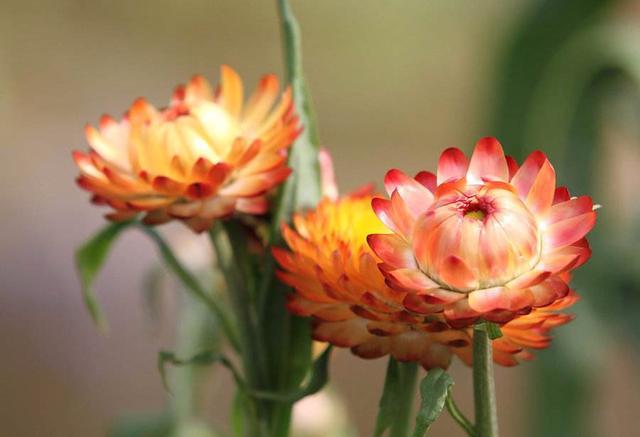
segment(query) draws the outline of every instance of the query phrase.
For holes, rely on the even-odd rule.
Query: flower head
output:
[[[387,172],[385,183],[390,199],[375,198],[371,203],[378,217],[393,231],[393,235],[379,234],[369,236],[370,246],[383,262],[380,266],[392,287],[408,292],[403,303],[408,310],[424,314],[443,313],[449,324],[455,327],[465,327],[480,319],[501,323],[506,323],[537,308],[546,307],[565,297],[570,290],[562,275],[587,261],[591,253],[585,236],[595,224],[596,214],[592,200],[588,196],[571,197],[566,187],[556,187],[555,171],[545,155],[538,151],[531,154],[520,167],[511,157],[505,157],[502,147],[493,137],[479,140],[470,161],[458,148],[448,148],[440,157],[437,174],[422,172],[412,178],[397,170]]]
[[[291,171],[286,165],[286,151],[299,132],[298,120],[294,113],[290,91],[286,89],[278,102],[278,81],[274,75],[266,75],[245,105],[243,99],[243,84],[236,72],[223,65],[221,84],[214,90],[202,76],[196,76],[186,85],[177,88],[168,107],[159,110],[143,99],[136,100],[120,122],[103,115],[98,129],[87,125],[85,133],[92,150],[88,152],[74,152],[74,158],[80,170],[79,185],[94,194],[93,201],[107,205],[116,210],[107,216],[114,220],[128,219],[142,212],[146,214],[144,220],[150,224],[164,223],[174,218],[181,219],[197,232],[209,228],[214,219],[230,215],[237,211],[252,214],[265,213],[268,207],[265,193],[286,178]]]
[[[316,340],[325,341],[340,347],[350,347],[355,354],[367,358],[374,358],[389,354],[402,361],[417,361],[427,368],[438,367],[447,368],[452,354],[451,349],[467,347],[470,339],[465,331],[450,329],[440,315],[424,315],[408,311],[402,306],[407,293],[389,288],[377,265],[381,261],[368,247],[366,239],[368,234],[390,232],[378,219],[371,208],[372,194],[360,192],[338,200],[324,198],[315,210],[295,215],[293,219],[294,228],[283,226],[283,234],[290,250],[274,248],[274,255],[283,270],[279,272],[280,279],[296,291],[289,296],[288,308],[297,315],[313,317],[313,335]]]

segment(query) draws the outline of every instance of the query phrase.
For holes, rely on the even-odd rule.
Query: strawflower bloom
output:
[[[120,121],[104,115],[97,128],[86,126],[86,136],[92,150],[88,152],[74,152],[74,159],[80,169],[79,186],[93,193],[94,203],[109,205],[114,211],[106,216],[113,220],[126,220],[144,212],[144,221],[149,224],[163,223],[175,218],[182,220],[195,231],[203,231],[209,228],[214,219],[228,216],[234,213],[263,214],[268,208],[266,193],[289,176],[290,170],[286,165],[286,151],[298,134],[300,130],[289,88],[280,96],[278,79],[272,75],[265,75],[245,105],[241,78],[230,67],[222,66],[220,85],[214,90],[202,76],[196,76],[185,86],[178,86],[167,108],[157,109],[143,99],[136,100]]]
[[[571,197],[566,187],[556,187],[555,170],[541,151],[533,152],[520,167],[511,157],[505,157],[501,144],[495,138],[485,138],[478,142],[470,160],[457,148],[444,150],[439,160],[437,174],[422,172],[412,178],[398,170],[390,170],[385,177],[385,187],[391,199],[376,198],[371,203],[378,217],[393,231],[393,235],[379,234],[369,236],[369,245],[382,261],[380,267],[391,286],[407,293],[403,301],[406,310],[427,315],[443,313],[451,327],[468,327],[479,319],[504,324],[537,308],[547,308],[567,296],[569,292],[567,273],[586,262],[591,254],[585,235],[593,228],[596,218],[595,208],[590,197]]]
[[[283,225],[283,234],[290,250],[274,248],[274,255],[283,270],[278,272],[279,278],[294,289],[288,300],[288,309],[297,315],[313,317],[313,336],[316,340],[330,343],[339,347],[349,347],[356,355],[366,358],[376,358],[389,354],[401,361],[417,361],[426,368],[447,367],[452,355],[451,349],[462,348],[469,346],[469,337],[466,331],[450,329],[440,315],[425,316],[405,310],[402,303],[407,293],[389,288],[377,265],[381,261],[367,245],[367,234],[391,231],[378,219],[371,208],[372,195],[364,190],[338,200],[325,197],[314,210],[296,214],[293,219],[293,228]]]

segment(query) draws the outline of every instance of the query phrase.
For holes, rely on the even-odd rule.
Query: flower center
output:
[[[458,202],[458,208],[464,218],[474,220],[482,221],[495,210],[495,209],[490,200],[485,197],[480,197],[473,195],[475,196],[461,198]]]
[[[464,217],[469,219],[482,220],[485,218],[486,214],[482,209],[469,209],[466,213],[465,211]]]

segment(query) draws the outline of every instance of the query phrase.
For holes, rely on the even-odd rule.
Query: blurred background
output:
[[[439,0],[293,0],[302,27],[305,65],[319,121],[322,141],[333,153],[343,193],[369,180],[379,183],[390,166],[412,172],[435,167],[440,150],[453,144],[469,152],[477,138],[497,135],[509,153],[521,158],[538,147],[548,152],[563,183],[603,204],[593,239],[594,259],[576,275],[575,284],[584,299],[575,307],[576,321],[556,331],[553,347],[537,354],[536,361],[496,372],[501,431],[503,436],[629,436],[637,433],[637,412],[640,407],[640,261],[636,255],[640,237],[640,122],[640,2],[628,0],[489,0],[478,2]],[[116,245],[95,287],[112,327],[108,336],[99,335],[84,309],[73,263],[73,250],[103,225],[102,211],[88,204],[88,195],[77,188],[70,150],[86,148],[82,127],[107,112],[119,116],[138,95],[162,107],[174,86],[200,72],[215,82],[222,62],[234,66],[250,88],[264,72],[282,73],[278,22],[273,1],[159,0],[152,2],[115,0],[1,0],[0,7],[0,194],[3,210],[0,250],[0,432],[2,436],[86,437],[124,434],[141,423],[161,423],[167,409],[189,408],[179,394],[168,398],[156,368],[157,351],[172,348],[189,327],[177,322],[184,294],[170,281],[161,278],[161,293],[141,292],[159,278],[154,247],[138,233],[127,233]],[[331,395],[341,400],[311,399],[297,413],[298,435],[371,436],[387,360],[364,361],[338,350],[331,366]],[[203,393],[188,394],[202,399],[202,420],[227,430],[232,385],[225,371],[182,370],[174,378],[205,378]],[[206,242],[170,224],[162,228],[191,266],[206,258]],[[471,416],[470,370],[457,362],[452,367],[458,404]],[[445,413],[429,435],[463,436]],[[333,434],[322,427],[329,424],[340,429]]]

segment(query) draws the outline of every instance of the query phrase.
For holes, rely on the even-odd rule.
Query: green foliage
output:
[[[171,248],[157,231],[136,221],[128,221],[108,224],[77,250],[75,259],[81,282],[84,302],[94,322],[103,330],[107,330],[107,322],[101,310],[93,289],[93,282],[100,271],[112,246],[113,242],[120,236],[123,231],[134,225],[148,235],[155,244],[165,264],[169,269],[181,282],[189,293],[205,304],[218,319],[230,343],[234,348],[238,349],[238,341],[235,329],[224,307],[216,300],[212,299],[210,295],[198,281],[192,273],[187,270],[177,258]]]
[[[321,390],[326,384],[328,380],[328,374],[329,360],[332,350],[332,346],[329,346],[314,363],[309,380],[302,386],[295,390],[283,394],[260,391],[256,391],[252,392],[252,396],[262,399],[266,399],[288,403],[294,403],[306,397],[314,394]]]
[[[168,351],[160,351],[157,360],[157,367],[161,377],[165,389],[170,392],[166,377],[166,363],[176,366],[195,365],[209,365],[215,362],[219,363],[230,370],[238,388],[246,390],[246,384],[240,374],[235,368],[232,362],[223,354],[208,350],[198,353],[186,359],[179,359],[174,352]]]
[[[108,330],[108,325],[93,290],[93,283],[97,275],[100,271],[105,261],[113,243],[121,233],[123,231],[133,224],[132,220],[127,222],[111,223],[104,228],[84,244],[76,251],[75,258],[77,270],[80,278],[84,302],[90,315],[93,320],[102,331]]]
[[[401,363],[391,357],[389,359],[382,396],[379,405],[379,410],[376,422],[374,437],[381,437],[388,430],[390,430],[390,437],[406,437],[408,430],[408,419],[411,415],[412,406],[415,393],[415,388],[418,366],[416,362]]]
[[[413,432],[412,437],[421,437],[425,435],[431,425],[440,415],[445,405],[446,400],[453,383],[453,379],[442,369],[437,368],[429,371],[420,384],[421,403],[416,420],[416,425]]]

